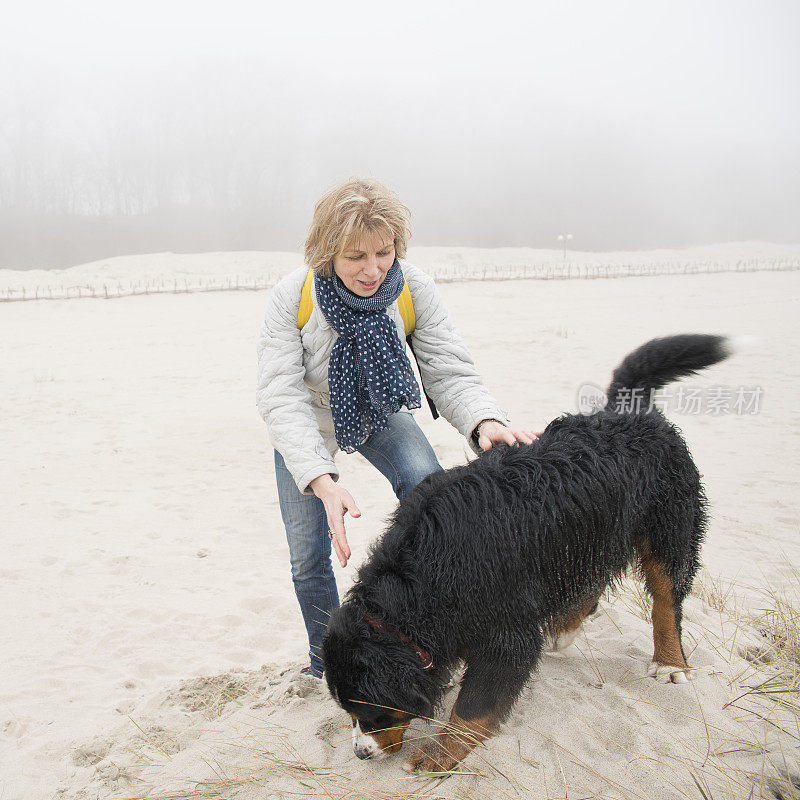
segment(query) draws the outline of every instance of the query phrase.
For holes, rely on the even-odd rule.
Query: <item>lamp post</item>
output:
[[[567,242],[572,240],[573,237],[572,234],[558,234],[558,241],[563,242],[563,255],[564,261],[566,258]]]

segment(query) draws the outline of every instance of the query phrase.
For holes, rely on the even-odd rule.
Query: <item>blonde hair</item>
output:
[[[388,235],[393,240],[397,257],[404,259],[410,234],[410,212],[399,200],[396,194],[380,182],[366,179],[352,179],[331,189],[316,203],[312,222],[304,247],[306,265],[325,277],[333,276],[333,259],[362,238]]]

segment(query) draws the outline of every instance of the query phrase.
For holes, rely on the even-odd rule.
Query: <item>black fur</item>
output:
[[[386,708],[403,710],[412,716],[432,716],[451,668],[462,659],[467,666],[454,712],[463,719],[505,718],[541,655],[545,634],[577,609],[587,609],[645,547],[673,583],[678,631],[681,606],[695,575],[706,522],[705,500],[698,472],[678,430],[656,411],[624,415],[605,409],[591,416],[567,415],[553,421],[532,446],[495,447],[471,463],[429,476],[401,501],[385,533],[374,546],[340,609],[333,613],[323,645],[324,671],[333,697],[368,729],[381,725]],[[727,357],[724,337],[679,336],[651,341],[627,357],[616,371],[608,393],[610,409],[621,387],[651,390]],[[426,671],[416,653],[393,631],[377,630],[362,619],[364,611],[377,616],[427,650],[435,661],[434,669]]]

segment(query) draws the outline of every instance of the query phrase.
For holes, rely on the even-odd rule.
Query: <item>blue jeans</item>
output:
[[[309,639],[311,672],[316,675],[322,675],[321,645],[330,611],[340,604],[331,561],[331,550],[326,513],[322,502],[314,495],[305,495],[300,492],[279,453],[275,450],[275,466],[279,503],[290,551],[292,578]],[[370,436],[357,450],[389,480],[397,497],[401,498],[430,473],[441,469],[433,449],[410,413],[400,412],[388,416],[389,427]]]

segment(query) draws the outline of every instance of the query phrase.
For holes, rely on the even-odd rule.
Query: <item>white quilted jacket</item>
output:
[[[320,475],[329,473],[336,479],[339,474],[332,455],[337,451],[329,402],[328,359],[338,335],[328,324],[315,302],[310,318],[301,331],[296,326],[302,286],[308,270],[303,266],[282,279],[271,292],[258,342],[258,373],[257,406],[267,425],[271,443],[282,456],[300,490],[309,494],[308,483]],[[401,267],[412,297],[416,318],[416,327],[412,339],[424,387],[443,416],[468,439],[479,421],[490,418],[507,422],[506,417],[485,387],[461,338],[453,326],[432,278],[413,266],[401,260]],[[401,343],[405,340],[404,326],[396,302],[386,310],[397,326]]]

